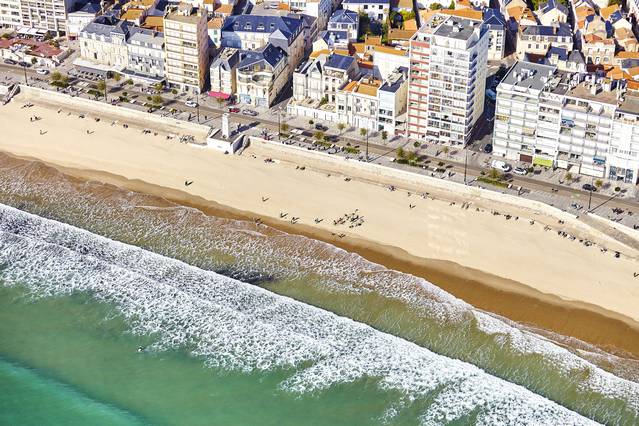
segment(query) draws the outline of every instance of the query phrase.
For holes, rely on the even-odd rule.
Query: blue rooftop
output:
[[[303,20],[286,17],[276,16],[242,15],[234,15],[227,18],[223,26],[222,31],[231,32],[249,32],[272,33],[278,30],[288,39],[294,38],[301,30]]]
[[[270,43],[260,50],[250,51],[243,51],[240,55],[241,59],[237,66],[238,68],[242,68],[253,65],[269,65],[274,68],[281,60],[286,58],[286,53],[281,48],[277,47]]]
[[[359,18],[357,13],[349,10],[340,9],[335,11],[331,17],[330,17],[329,21],[333,23],[357,23]]]
[[[337,69],[346,70],[356,61],[354,57],[337,54],[331,54],[325,64],[325,67],[335,68]]]

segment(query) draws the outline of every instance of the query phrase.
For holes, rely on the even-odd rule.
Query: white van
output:
[[[491,168],[497,169],[503,172],[509,172],[512,168],[511,166],[503,161],[499,160],[492,160],[490,164]]]

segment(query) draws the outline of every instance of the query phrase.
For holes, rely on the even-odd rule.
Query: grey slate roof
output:
[[[243,51],[240,55],[241,59],[237,66],[239,68],[255,65],[270,65],[270,67],[274,67],[281,61],[286,59],[287,55],[281,48],[277,47],[270,43],[260,50],[250,51]]]
[[[539,64],[529,62],[519,61],[513,66],[503,79],[500,84],[517,85],[515,86],[530,88],[536,90],[541,90],[545,87],[548,77],[553,76],[557,68],[555,66]],[[518,76],[524,76],[521,81],[518,80]]]
[[[289,41],[293,35],[298,34],[302,25],[302,20],[287,17],[275,16],[243,15],[234,15],[227,18],[221,30],[232,32],[237,31],[248,32],[271,33],[279,30]]]
[[[108,39],[113,34],[120,34],[126,37],[128,34],[130,29],[133,25],[126,21],[120,21],[117,17],[110,15],[103,15],[95,18],[91,23],[87,24],[83,30],[83,32],[99,36],[103,36]]]
[[[344,41],[348,42],[349,39],[347,31],[330,31],[326,30],[319,33],[319,37],[323,40],[330,46],[337,42]]]
[[[557,56],[560,61],[565,61],[569,58],[567,50],[564,48],[553,46],[551,46],[546,56],[549,58],[553,56]]]
[[[329,22],[335,23],[339,23],[354,24],[358,22],[358,14],[353,11],[341,9],[335,11],[331,17],[330,16]]]
[[[579,64],[584,64],[585,66],[585,60],[581,52],[576,50],[574,50],[570,52],[568,59],[569,62],[571,62]]]
[[[543,15],[544,14],[549,12],[554,9],[558,10],[566,15],[568,15],[568,11],[566,7],[557,1],[555,0],[548,0],[547,2],[540,5],[540,9],[539,9]]]
[[[356,60],[354,57],[337,54],[333,54],[329,56],[329,57],[326,63],[325,62],[325,67],[336,68],[336,69],[347,70]]]
[[[77,6],[80,6],[75,9],[75,12],[82,12],[92,14],[96,14],[100,12],[100,6],[99,2],[89,1],[88,1],[84,3]]]
[[[502,27],[506,27],[506,20],[502,13],[498,9],[486,8],[483,15],[484,24],[492,28]]]
[[[149,47],[161,48],[164,44],[164,33],[142,28],[136,27],[131,27],[129,34],[128,42],[136,41],[140,45],[144,46]]]
[[[536,25],[532,25],[524,27],[522,31],[523,34],[529,36],[537,35],[542,36],[555,36],[572,37],[572,32],[569,25],[566,23],[560,23],[556,26]]]
[[[226,71],[230,71],[237,65],[240,60],[240,56],[241,52],[237,49],[231,48],[225,48],[214,58],[209,68],[221,68]]]

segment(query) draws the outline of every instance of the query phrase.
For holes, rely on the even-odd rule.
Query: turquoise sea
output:
[[[625,425],[639,425],[639,362],[607,353],[579,342],[567,346],[562,336],[541,336],[523,326],[476,309],[420,278],[390,270],[328,244],[247,222],[218,218],[156,198],[104,185],[73,180],[41,164],[0,156],[0,425],[301,425],[437,425],[510,424],[553,425],[598,423]]]

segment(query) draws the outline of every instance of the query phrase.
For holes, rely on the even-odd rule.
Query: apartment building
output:
[[[542,25],[548,26],[567,22],[568,14],[569,14],[568,9],[557,0],[548,0],[547,2],[540,4],[540,8],[536,11],[536,15],[539,21]]]
[[[94,20],[99,14],[101,10],[99,3],[91,0],[79,5],[77,3],[73,10],[67,14],[66,26],[67,24],[66,34],[69,39],[76,39],[83,28]]]
[[[67,23],[66,25],[67,14],[71,9],[73,5],[73,0],[19,0],[19,2],[4,0],[5,6],[10,6],[9,12],[9,16],[12,20],[16,17],[15,13],[16,11],[15,6],[19,3],[20,25],[22,26],[50,31],[58,35],[65,34]]]
[[[240,61],[237,65],[236,78],[237,97],[240,102],[255,106],[270,107],[288,81],[288,56],[284,50],[272,44],[268,45],[258,50],[241,52]]]
[[[282,3],[288,3],[290,10],[297,13],[307,15],[316,18],[318,30],[321,31],[325,29],[329,19],[335,7],[332,0],[286,0]]]
[[[22,22],[20,8],[20,0],[0,0],[0,27],[5,27],[16,28],[21,26]]]
[[[298,100],[311,99],[319,101],[324,99],[328,102],[335,102],[337,91],[349,81],[357,78],[359,74],[359,68],[355,57],[332,53],[318,55],[316,59],[311,59],[300,67],[293,75],[293,99]]]
[[[236,69],[240,59],[240,50],[232,48],[223,48],[213,60],[210,66],[210,90],[209,94],[215,97],[226,99],[236,93]]]
[[[384,81],[378,91],[378,108],[377,121],[378,125],[377,130],[382,131],[386,131],[390,135],[404,135],[406,126],[406,114],[408,86],[408,68],[402,67],[394,70]]]
[[[329,20],[327,30],[330,31],[343,31],[347,32],[349,41],[356,42],[358,38],[359,28],[359,15],[355,12],[348,10],[342,9],[335,11]]]
[[[247,50],[261,49],[270,44],[280,48],[287,54],[291,72],[300,63],[304,55],[305,45],[303,34],[303,23],[301,19],[277,16],[233,15],[226,19],[222,28],[222,46]]]
[[[129,22],[123,21],[112,15],[101,15],[96,18],[90,23],[80,32],[78,37],[80,49],[80,58],[73,63],[79,66],[92,69],[96,72],[105,72],[113,70],[122,70],[128,66],[128,59],[127,40],[130,30],[133,26]]]
[[[479,21],[453,16],[435,14],[429,18],[410,41],[410,67],[408,97],[408,137],[413,139],[464,145],[469,142],[475,124],[483,112],[488,48],[488,29]]]
[[[504,16],[500,13],[498,9],[486,9],[483,17],[484,23],[488,28],[489,33],[488,56],[488,60],[499,60],[503,59],[505,53],[506,37],[506,31],[507,25]]]
[[[353,127],[366,129],[370,131],[376,131],[379,106],[378,91],[382,84],[382,82],[367,75],[358,81],[351,81],[336,93],[336,106],[337,116],[339,121]]]
[[[204,9],[196,9],[189,5],[183,3],[176,6],[167,7],[164,17],[165,74],[167,82],[172,86],[177,87],[181,90],[199,94],[203,90],[208,69],[208,49],[207,14]]]
[[[493,153],[507,158],[550,167],[555,166],[593,177],[604,177],[636,183],[639,164],[639,124],[635,118],[639,113],[639,101],[636,95],[626,93],[625,82],[596,78],[593,74],[582,81],[583,74],[560,73],[555,66],[518,62],[508,73],[497,88],[495,124],[493,139]]]
[[[368,15],[370,20],[375,21],[385,22],[388,17],[390,9],[390,0],[343,0],[342,5],[343,9],[351,11],[360,14],[360,13]]]
[[[573,38],[571,29],[569,25],[565,23],[560,23],[548,26],[544,25],[535,25],[520,27],[517,37],[517,57],[521,60],[525,59],[525,55],[529,54],[545,56],[550,47],[562,47],[569,51],[573,50]]]
[[[163,81],[165,73],[164,46],[164,34],[156,31],[136,27],[131,29],[127,42],[128,65],[121,73],[135,81],[147,84],[153,84]]]

